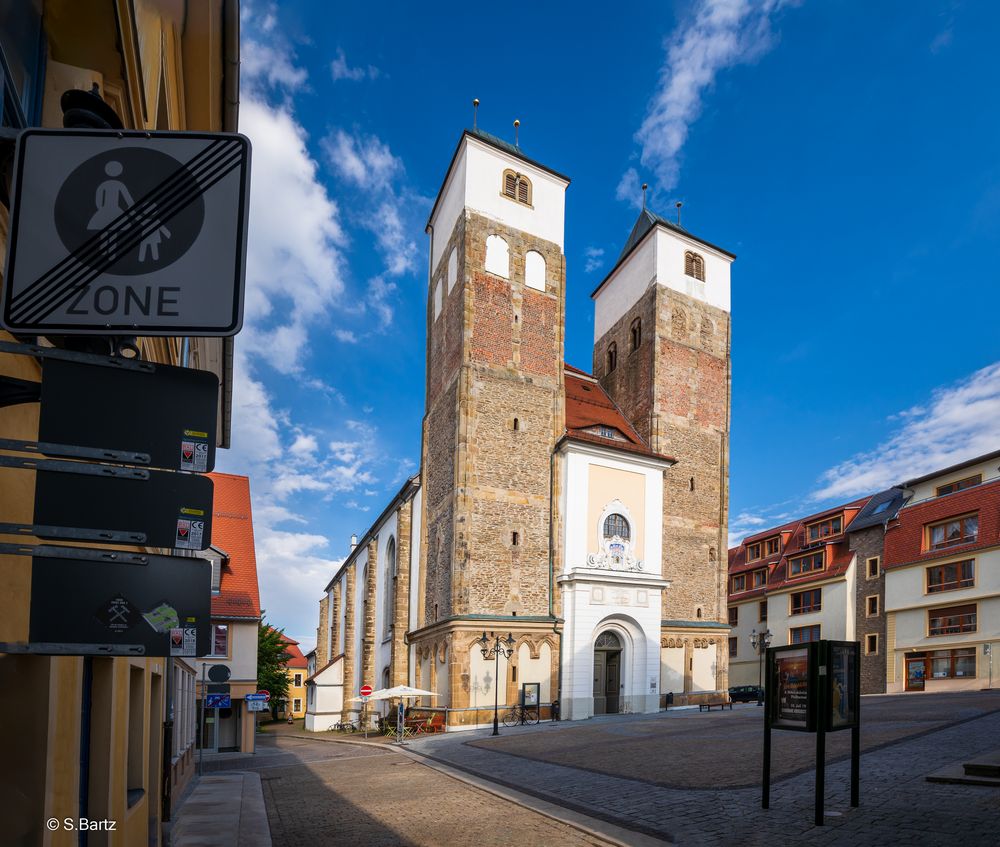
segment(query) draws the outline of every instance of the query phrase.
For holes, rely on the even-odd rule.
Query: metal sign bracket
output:
[[[137,480],[146,480],[150,478],[149,471],[138,468],[122,467],[110,465],[96,465],[79,462],[4,456],[0,455],[0,467],[5,467],[37,471],[44,471],[106,477],[123,478]]]
[[[121,551],[108,551],[57,545],[29,545],[0,542],[0,554],[32,556],[125,564],[142,565],[147,565],[149,561],[147,554],[132,553]]]
[[[80,447],[71,445],[42,442],[23,441],[14,439],[0,438],[0,449],[22,452],[36,453],[59,457],[76,458],[130,464],[149,464],[150,460],[149,454],[145,453],[111,449]]]
[[[155,364],[139,360],[115,356],[108,356],[92,354],[33,344],[22,344],[14,342],[0,341],[0,352],[41,358],[57,359],[76,363],[153,373],[156,369]]]
[[[4,523],[0,521],[0,534],[33,536],[104,543],[143,544],[147,541],[147,533],[127,531],[99,529],[87,529],[30,524]]]

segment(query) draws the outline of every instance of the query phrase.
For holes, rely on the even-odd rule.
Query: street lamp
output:
[[[501,654],[508,660],[513,653],[515,641],[509,632],[507,639],[501,639],[499,635],[495,635],[495,642],[491,642],[484,631],[482,637],[477,642],[481,645],[481,652],[485,660],[493,658],[495,662],[495,674],[494,678],[495,696],[495,702],[493,728],[492,736],[499,736],[498,725],[499,658]]]
[[[758,701],[756,705],[761,705],[763,657],[771,641],[772,635],[767,628],[759,634],[754,628],[749,637],[753,649],[759,653]]]

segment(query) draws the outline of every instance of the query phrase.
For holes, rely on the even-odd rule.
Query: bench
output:
[[[732,709],[732,701],[727,702],[720,701],[716,702],[699,703],[699,711],[711,711],[712,708],[717,707],[723,710],[728,706],[731,711]]]

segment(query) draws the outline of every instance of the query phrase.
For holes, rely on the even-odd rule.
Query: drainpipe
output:
[[[560,703],[560,718],[562,711],[562,697],[561,693],[562,685],[563,666],[562,648],[563,632],[558,628],[554,613],[554,539],[555,527],[554,480],[556,452],[554,450],[550,456],[550,508],[549,531],[549,615],[552,620],[553,631],[558,641],[557,672],[557,698]]]

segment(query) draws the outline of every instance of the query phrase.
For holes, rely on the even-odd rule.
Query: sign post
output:
[[[372,686],[366,684],[360,687],[360,694],[363,706],[362,711],[362,719],[364,726],[365,738],[367,741],[368,735],[368,721],[367,706],[369,698],[373,692]]]
[[[762,809],[770,808],[771,729],[816,733],[815,825],[824,824],[825,759],[825,733],[847,729],[852,731],[851,760],[851,807],[857,807],[859,798],[860,746],[860,642],[823,641],[768,648],[766,655],[765,717],[762,786]]]

